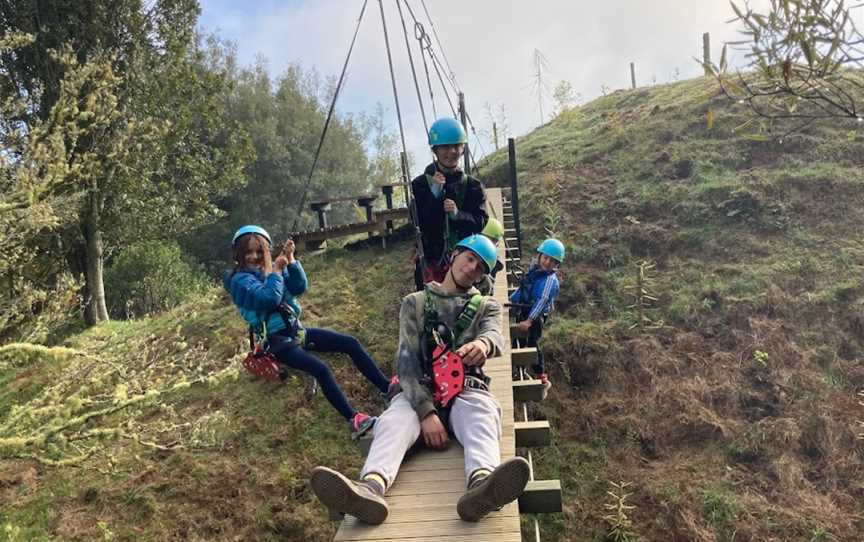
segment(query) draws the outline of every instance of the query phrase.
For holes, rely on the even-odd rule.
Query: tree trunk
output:
[[[86,267],[85,272],[86,292],[85,319],[88,325],[95,325],[109,320],[105,297],[103,274],[103,248],[100,219],[101,215],[101,204],[97,185],[93,181],[88,198],[87,208],[85,215],[83,229],[86,247]]]

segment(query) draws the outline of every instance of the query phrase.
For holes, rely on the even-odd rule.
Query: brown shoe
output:
[[[457,512],[462,520],[475,522],[492,512],[517,499],[522,493],[530,477],[530,467],[527,461],[520,457],[514,457],[502,463],[491,473],[468,490],[459,500],[457,506]]]
[[[373,483],[354,482],[335,470],[320,466],[313,469],[311,477],[311,486],[313,491],[322,503],[332,512],[352,515],[364,523],[376,525],[383,523],[389,514],[389,509],[385,498],[372,488],[378,485]]]

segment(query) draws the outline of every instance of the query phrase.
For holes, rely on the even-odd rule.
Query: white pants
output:
[[[494,396],[484,390],[466,389],[453,400],[450,415],[450,427],[464,450],[466,481],[476,469],[494,470],[500,462],[501,408]],[[406,452],[420,438],[421,426],[416,413],[402,393],[396,395],[374,426],[374,438],[360,477],[373,472],[384,477],[388,488],[392,485]]]

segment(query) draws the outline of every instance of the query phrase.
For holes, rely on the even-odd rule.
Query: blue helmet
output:
[[[565,255],[565,248],[562,242],[554,238],[548,238],[541,243],[537,248],[537,252],[547,256],[555,260],[559,263],[563,262]]]
[[[467,142],[467,135],[462,125],[456,119],[449,117],[444,117],[435,121],[429,129],[428,140],[429,145],[433,147],[441,145],[463,144]]]
[[[485,273],[487,274],[495,267],[497,260],[497,251],[491,240],[485,236],[480,234],[473,234],[458,242],[455,246],[469,250],[478,255],[485,265]]]
[[[272,241],[270,236],[267,231],[259,226],[253,225],[247,225],[238,229],[235,233],[232,240],[232,247],[239,238],[245,235],[250,234],[257,234],[263,236],[272,247]]]

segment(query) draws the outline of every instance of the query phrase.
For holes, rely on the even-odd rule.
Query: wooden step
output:
[[[537,347],[527,347],[525,348],[515,348],[511,350],[511,359],[513,367],[530,367],[537,362]],[[514,337],[518,338],[527,336],[527,333],[519,335],[513,334],[513,328],[516,326],[511,326],[511,338]]]
[[[515,445],[518,447],[533,447],[548,446],[551,441],[551,427],[547,420],[514,422],[515,438]]]
[[[513,389],[513,396],[515,401],[526,402],[538,402],[543,401],[543,396],[544,386],[539,380],[535,380],[518,381],[514,381],[512,385]]]
[[[520,513],[557,513],[562,511],[562,497],[560,480],[536,480],[529,481],[524,492],[519,498],[519,509]]]

